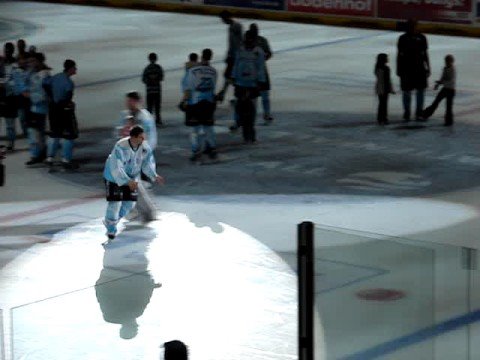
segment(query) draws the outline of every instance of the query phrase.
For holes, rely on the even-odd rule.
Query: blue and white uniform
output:
[[[209,65],[202,65],[200,64],[189,69],[185,82],[185,90],[190,92],[189,104],[194,105],[202,101],[207,101],[215,104],[215,92],[217,80],[217,71]]]
[[[49,69],[48,71],[47,69],[32,73],[29,79],[29,89],[31,105],[30,111],[33,113],[44,115],[48,114],[48,97],[43,85],[48,82],[50,75]]]
[[[190,123],[192,127],[191,142],[192,153],[198,155],[202,147],[203,133],[207,152],[215,151],[216,147],[216,141],[214,129],[214,114],[216,106],[215,101],[215,93],[217,81],[217,71],[211,66],[205,63],[192,67],[188,72],[185,81],[184,90],[189,93],[188,103],[190,107]]]
[[[126,187],[130,181],[139,182],[142,172],[153,181],[157,178],[155,161],[151,147],[145,141],[136,150],[131,145],[129,136],[118,141],[106,161],[103,175],[107,183],[107,201],[110,189],[113,182],[113,187]],[[124,200],[109,200],[104,223],[107,229],[107,233],[115,235],[117,231],[117,225],[120,219],[127,215],[135,206],[135,202],[130,199]]]
[[[128,181],[139,181],[141,172],[142,172],[153,181],[154,181],[157,175],[155,161],[151,147],[145,142],[136,149],[131,146],[129,141],[129,137],[121,139],[117,142],[113,150],[106,161],[104,172],[104,177],[107,181],[112,182],[120,186],[128,185]]]

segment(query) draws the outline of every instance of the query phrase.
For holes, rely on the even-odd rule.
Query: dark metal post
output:
[[[298,271],[298,315],[299,317],[298,326],[299,337],[298,341],[299,349],[299,360],[314,360],[314,267],[314,224],[311,222],[304,222],[298,225],[298,245],[297,249]]]
[[[4,186],[5,182],[5,166],[3,163],[4,158],[5,160],[6,154],[6,147],[4,146],[0,146],[0,186]]]

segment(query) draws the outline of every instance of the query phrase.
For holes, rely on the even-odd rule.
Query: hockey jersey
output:
[[[30,109],[33,113],[44,114],[48,114],[48,97],[46,92],[43,86],[45,81],[51,76],[48,70],[44,69],[37,72],[33,72],[30,77],[29,84],[29,89],[31,105],[31,109]]]
[[[153,181],[157,177],[155,161],[151,147],[145,141],[136,150],[131,146],[129,137],[121,139],[117,142],[105,163],[104,176],[105,180],[115,183],[120,186],[127,185],[130,180],[139,181],[141,173],[142,172]]]
[[[185,90],[190,91],[190,95],[189,104],[192,105],[196,104],[204,100],[214,103],[215,101],[215,91],[217,79],[217,73],[215,69],[209,65],[203,65],[199,65],[192,67],[188,72],[185,84]]]
[[[237,54],[233,71],[234,84],[237,86],[252,88],[257,87],[259,83],[266,82],[265,59],[265,55],[262,49],[258,46],[250,50],[242,47]]]

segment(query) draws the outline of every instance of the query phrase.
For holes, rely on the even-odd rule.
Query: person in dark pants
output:
[[[193,162],[200,160],[203,148],[205,153],[213,160],[217,158],[216,141],[214,127],[214,115],[216,107],[215,96],[215,92],[217,80],[217,72],[210,64],[213,54],[212,49],[204,49],[202,52],[201,62],[189,69],[185,80],[184,95],[183,100],[189,116],[186,125],[192,128],[191,138],[192,154],[190,160]]]
[[[164,79],[164,73],[163,69],[157,62],[157,54],[153,53],[150,53],[148,59],[149,57],[150,64],[145,68],[142,76],[142,80],[146,87],[146,97],[147,109],[150,113],[155,115],[155,120],[157,125],[162,125],[161,114],[161,98],[162,92],[161,87],[161,83]]]
[[[423,115],[426,120],[431,116],[432,116],[435,111],[442,100],[446,98],[445,126],[452,126],[454,121],[453,114],[453,101],[455,96],[456,80],[456,70],[454,64],[455,58],[450,54],[445,57],[445,66],[443,70],[442,77],[437,81],[434,89],[437,90],[440,85],[443,85],[442,89],[437,95],[433,103],[428,107],[424,110]]]
[[[426,37],[417,31],[417,24],[415,20],[409,20],[407,23],[407,32],[399,37],[398,41],[397,68],[397,74],[400,78],[401,82],[401,88],[403,93],[404,121],[408,122],[411,118],[411,101],[412,91],[416,89],[416,120],[421,121],[424,102],[425,89],[428,87],[428,78],[430,75],[430,66],[428,54],[428,45]]]
[[[377,79],[376,86],[376,92],[378,96],[379,104],[378,106],[377,121],[379,125],[385,125],[389,123],[388,116],[388,102],[389,94],[394,94],[393,88],[391,80],[390,69],[388,65],[388,54],[382,53],[378,54],[374,72]]]
[[[262,101],[263,111],[264,125],[270,125],[274,119],[271,114],[271,110],[270,95],[271,86],[269,74],[267,66],[265,66],[266,80],[263,87],[260,90],[260,94]],[[266,62],[272,58],[273,54],[268,41],[265,37],[259,35],[259,29],[257,23],[252,23],[250,26],[250,30],[254,33],[256,40],[256,46],[260,47],[264,52]]]
[[[232,73],[236,57],[239,50],[242,44],[243,36],[243,28],[241,24],[233,19],[233,15],[229,11],[225,10],[220,13],[220,18],[224,24],[228,25],[228,41],[227,45],[228,49],[226,59],[225,58],[226,68],[224,74],[224,85],[220,92],[217,95],[217,100],[222,103],[229,86],[232,82]]]
[[[75,107],[73,102],[74,84],[71,79],[77,72],[77,68],[76,64],[73,60],[67,59],[64,63],[64,71],[55,75],[45,82],[44,86],[49,94],[51,100],[50,105],[49,117],[50,123],[50,137],[48,143],[48,150],[46,164],[52,165],[58,151],[60,144],[60,139],[63,139],[62,150],[62,165],[68,169],[73,169],[77,167],[72,162],[74,141],[78,136],[78,128],[75,116]]]
[[[234,66],[233,74],[235,89],[235,95],[237,99],[236,108],[243,131],[243,135],[245,143],[256,143],[255,123],[256,113],[256,100],[260,94],[259,90],[266,81],[265,64],[265,55],[262,49],[255,44],[255,34],[250,30],[246,32],[244,44],[238,52]]]
[[[13,55],[15,50],[14,44],[10,42],[7,42],[4,47],[4,57],[1,61],[2,70],[0,76],[0,119],[2,116],[5,120],[7,137],[8,141],[7,150],[13,151],[16,138],[16,130],[15,123],[18,113],[18,109],[17,98],[15,94],[14,78],[13,75],[17,67],[16,60]]]

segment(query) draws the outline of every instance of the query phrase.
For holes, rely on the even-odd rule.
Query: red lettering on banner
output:
[[[310,12],[336,15],[359,16],[374,16],[374,0],[288,0],[288,11],[305,12]]]
[[[378,16],[382,18],[401,19],[405,19],[414,18],[418,20],[437,22],[445,22],[467,24],[472,23],[472,4],[471,0],[378,0]]]

